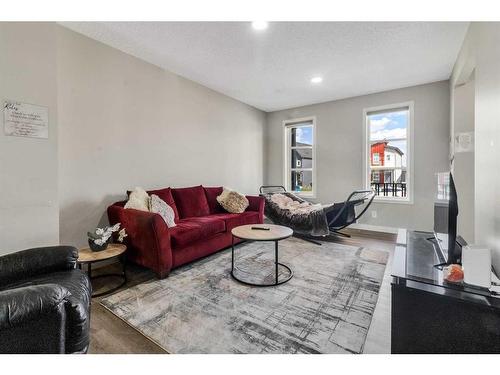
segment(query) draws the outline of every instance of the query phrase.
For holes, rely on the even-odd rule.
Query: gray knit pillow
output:
[[[173,209],[169,205],[156,195],[151,195],[150,208],[150,212],[157,213],[161,216],[169,228],[175,227],[176,225],[174,220],[175,216]]]

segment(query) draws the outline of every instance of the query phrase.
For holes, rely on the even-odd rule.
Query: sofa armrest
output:
[[[264,197],[256,196],[248,196],[247,194],[246,198],[247,198],[249,202],[249,205],[246,211],[255,211],[260,212],[264,210],[264,205],[265,201]]]
[[[108,217],[111,224],[121,223],[121,227],[125,229],[128,235],[125,240],[128,250],[128,258],[139,264],[152,269],[161,278],[166,277],[172,268],[172,257],[169,228],[159,214],[132,209],[125,209],[117,205],[113,205],[108,208]]]
[[[4,285],[35,275],[74,269],[78,258],[78,250],[71,246],[54,246],[50,247],[42,247],[29,249],[17,252],[0,257],[0,285]]]
[[[247,207],[246,211],[254,211],[259,213],[259,222],[263,224],[264,210],[265,202],[265,198],[260,196],[246,196],[249,202],[249,206]]]

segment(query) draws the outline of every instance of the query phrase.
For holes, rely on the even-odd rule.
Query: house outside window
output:
[[[297,119],[284,121],[285,154],[284,161],[284,185],[287,190],[303,196],[311,197],[315,197],[315,117]]]
[[[364,109],[365,143],[364,172],[365,187],[373,189],[376,194],[376,200],[389,202],[412,203],[413,195],[412,185],[413,181],[412,155],[413,135],[412,129],[413,111],[413,102],[407,102],[393,105]]]

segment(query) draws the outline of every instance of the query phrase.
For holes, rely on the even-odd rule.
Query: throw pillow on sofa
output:
[[[151,213],[158,213],[163,219],[169,228],[175,227],[176,225],[174,220],[175,218],[175,214],[173,208],[164,201],[159,197],[156,194],[151,195],[150,208]]]
[[[152,190],[148,190],[147,192],[150,196],[155,195],[156,195],[167,204],[172,208],[175,214],[175,221],[177,222],[179,219],[179,214],[170,187],[166,188]]]
[[[249,205],[248,199],[243,195],[235,191],[228,189],[224,188],[223,192],[217,198],[217,200],[222,207],[229,213],[243,213]]]
[[[127,202],[124,207],[126,209],[135,209],[143,211],[149,211],[150,206],[149,205],[150,198],[146,191],[140,187],[136,187],[130,194]]]

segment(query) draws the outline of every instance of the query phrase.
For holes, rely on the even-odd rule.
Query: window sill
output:
[[[375,203],[382,203],[387,204],[385,203],[394,204],[399,204],[412,205],[414,204],[413,199],[397,199],[385,197],[382,197],[376,196],[373,201]]]
[[[316,194],[312,193],[308,194],[306,193],[302,193],[291,191],[289,192],[291,193],[302,198],[314,199],[316,198]]]

